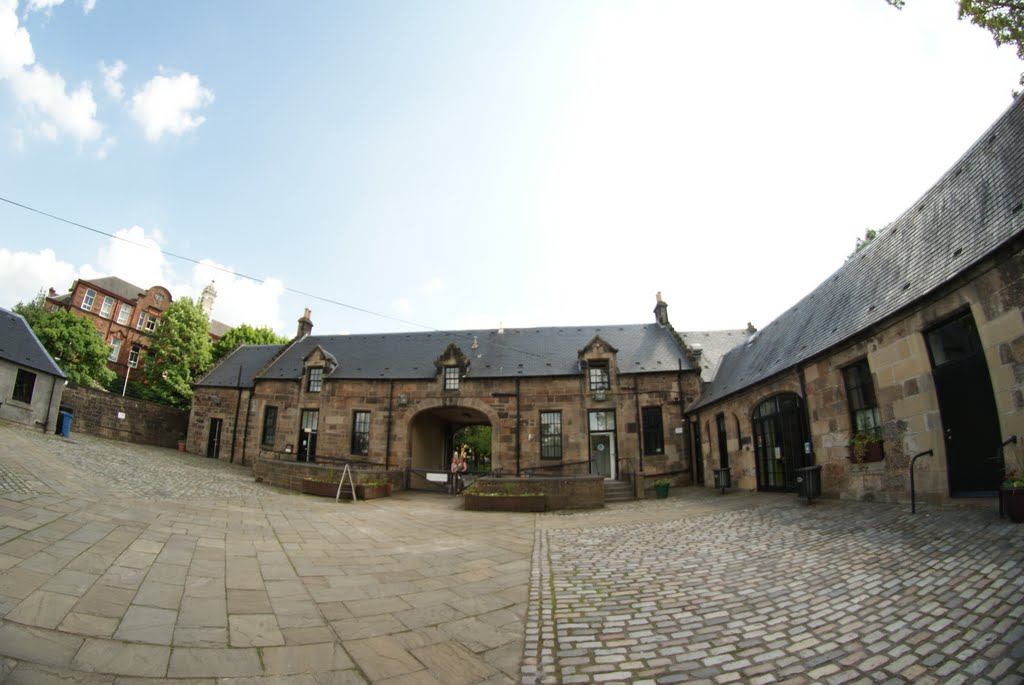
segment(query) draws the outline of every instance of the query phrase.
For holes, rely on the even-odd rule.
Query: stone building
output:
[[[52,433],[57,426],[58,413],[66,376],[40,342],[24,318],[16,313],[0,308],[0,418],[31,426],[38,426]]]
[[[150,344],[150,334],[155,331],[159,320],[173,299],[166,287],[158,285],[145,289],[116,277],[105,277],[90,280],[76,279],[67,294],[59,294],[51,287],[45,301],[49,310],[64,309],[91,320],[99,333],[111,348],[108,366],[122,378],[129,377],[141,379],[139,372],[145,364]],[[209,317],[216,292],[211,284],[204,289],[200,302]],[[211,320],[209,332],[213,340],[218,339],[230,328],[223,323]]]
[[[336,459],[364,461],[392,469],[446,470],[456,431],[463,426],[486,425],[492,428],[492,468],[503,472],[596,473],[613,479],[634,472],[673,473],[686,481],[690,472],[682,409],[698,397],[702,374],[714,365],[713,355],[746,336],[746,331],[677,333],[669,323],[666,304],[658,296],[655,324],[362,335],[314,336],[308,310],[300,320],[296,338],[288,345],[242,346],[195,385],[188,441],[188,451],[248,464],[261,459],[298,461]]]
[[[823,493],[840,497],[900,501],[909,499],[909,467],[913,455],[928,452],[916,465],[916,492],[932,500],[991,494],[998,488],[1004,466],[999,446],[1012,436],[1024,436],[1024,318],[1024,97],[1019,99],[930,190],[823,283],[771,323],[723,356],[714,379],[686,411],[704,481],[710,481],[714,469],[729,466],[734,487],[753,490],[795,491],[797,468],[821,464]],[[1006,452],[1022,449],[1019,441]]]

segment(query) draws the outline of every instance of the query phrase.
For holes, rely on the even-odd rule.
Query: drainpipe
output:
[[[515,439],[516,461],[516,476],[519,476],[520,472],[521,448],[521,429],[520,396],[520,379],[516,378],[516,428]]]
[[[811,433],[810,426],[809,403],[806,388],[805,374],[802,366],[798,364],[796,367],[798,373],[800,384],[801,394],[803,398],[803,414],[805,434],[807,440],[805,449],[806,465],[812,465],[816,462],[813,448],[813,439]]]
[[[236,385],[238,392],[236,403],[236,409],[233,426],[232,435],[232,443],[229,463],[234,463],[234,458],[237,440],[237,429],[240,409],[242,390],[240,381],[241,377],[241,365],[239,365]]]
[[[392,432],[393,397],[394,383],[393,378],[389,383],[389,396],[388,403],[387,426],[386,442],[385,461],[385,471],[389,470],[389,461],[391,444]]]
[[[643,456],[644,452],[643,445],[643,430],[641,413],[639,401],[638,388],[638,378],[635,378],[633,387],[634,395],[635,407],[637,422],[637,438],[638,446],[639,468],[640,472],[643,472]]]
[[[244,436],[242,449],[241,462],[242,466],[246,464],[246,458],[247,437],[249,434],[248,429],[251,416],[251,410],[254,388],[250,390],[247,400],[247,408],[245,422]]]

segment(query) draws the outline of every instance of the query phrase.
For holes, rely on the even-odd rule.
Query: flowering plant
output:
[[[1002,487],[1005,489],[1024,489],[1024,451],[1015,446],[1011,448],[1008,454],[1004,451],[1004,461],[1007,468],[1003,476]]]

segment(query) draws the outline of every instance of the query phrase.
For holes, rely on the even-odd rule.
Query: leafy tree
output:
[[[1024,61],[1024,0],[959,0],[958,18],[962,20],[967,17],[973,24],[989,31],[992,35],[997,45],[1007,44],[1015,47],[1018,58]],[[900,10],[904,5],[906,0],[884,0],[889,4]],[[1024,73],[1019,81],[1024,86]]]
[[[188,297],[183,297],[170,304],[164,312],[156,329],[150,337],[150,357],[145,366],[144,372],[151,399],[184,409],[190,406],[192,395],[192,384],[211,367],[211,345],[208,333],[209,320],[198,304]]]
[[[873,240],[874,240],[878,233],[875,229],[866,229],[865,235],[863,239],[859,237],[856,240],[856,244],[854,252],[847,256],[847,261],[864,248]]]
[[[212,360],[214,364],[218,363],[221,359],[229,354],[241,345],[253,345],[282,344],[287,343],[290,339],[277,335],[271,328],[265,327],[254,328],[245,323],[231,329],[212,345]]]
[[[79,317],[66,310],[46,311],[43,296],[39,295],[27,304],[19,302],[12,310],[24,317],[42,344],[62,369],[70,382],[85,386],[102,387],[111,382],[117,375],[106,366],[110,353],[110,348],[99,335],[89,319]]]
[[[475,425],[461,428],[455,433],[453,442],[456,449],[464,445],[468,447],[472,454],[471,460],[474,469],[489,468],[491,461],[491,442],[492,430],[490,425]]]

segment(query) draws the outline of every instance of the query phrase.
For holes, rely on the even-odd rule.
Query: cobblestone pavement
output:
[[[913,516],[905,506],[823,501],[807,506],[790,497],[727,494],[714,503],[704,494],[670,500],[642,502],[585,516],[543,518],[536,537],[522,681],[526,683],[925,683],[997,683],[1018,685],[1024,681],[1024,527],[999,520],[993,500],[976,509],[940,510],[931,506]]]
[[[913,517],[902,506],[821,501],[808,508],[791,496],[714,492],[676,487],[668,500],[646,500],[590,512],[513,515],[461,511],[458,499],[411,492],[369,502],[337,504],[255,483],[248,469],[170,450],[122,444],[75,434],[68,440],[0,422],[0,682],[144,685],[160,680],[192,685],[518,683],[1020,683],[1024,667],[1024,528],[998,520],[994,508],[952,510],[924,507]]]

